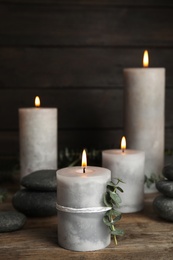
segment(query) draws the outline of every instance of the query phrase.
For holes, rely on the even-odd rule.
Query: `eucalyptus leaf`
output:
[[[123,193],[124,192],[122,188],[118,186],[117,189],[121,192]]]
[[[107,186],[107,191],[110,192],[108,191],[114,192],[114,189],[116,189],[112,186]]]
[[[117,222],[121,219],[122,215],[121,214],[117,216],[111,221],[111,224],[115,224]]]
[[[5,200],[7,196],[7,191],[5,189],[1,189],[0,187],[0,202],[1,204],[4,200],[5,202]]]
[[[123,181],[119,179],[117,179],[117,183],[115,183],[111,181],[107,183],[106,192],[104,195],[103,200],[105,205],[112,208],[110,209],[112,210],[108,210],[105,214],[103,221],[109,228],[110,229],[110,233],[114,236],[114,241],[116,246],[117,244],[116,234],[117,235],[123,235],[124,232],[121,230],[115,228],[115,224],[121,219],[121,213],[115,208],[119,207],[120,202],[121,204],[121,199],[117,191],[123,192],[123,190],[118,186],[117,186],[119,182],[122,182],[123,184]]]
[[[103,221],[106,225],[110,227],[112,225],[108,217],[105,216],[103,219]]]
[[[112,230],[111,233],[113,235],[120,235],[120,236],[124,235],[124,231],[119,229],[114,229],[116,230]]]
[[[111,197],[109,196],[105,193],[103,199],[104,204],[108,207],[112,207],[111,203],[109,201],[111,200],[109,198]]]
[[[115,188],[116,187],[115,183],[114,183],[111,181],[107,183],[107,186],[110,186]]]
[[[117,193],[113,192],[109,192],[110,194],[110,196],[115,203],[117,204],[121,203],[121,199]]]
[[[112,210],[107,211],[105,215],[110,217],[113,216],[113,217],[121,215],[122,214],[118,211],[114,209],[110,209]]]
[[[116,178],[112,178],[114,179],[118,182],[115,184],[116,186],[120,183],[126,183],[121,180],[122,179],[117,178],[119,179]],[[113,181],[113,183],[114,183],[114,182]]]

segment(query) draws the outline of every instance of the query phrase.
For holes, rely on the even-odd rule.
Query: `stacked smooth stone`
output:
[[[163,194],[159,196],[154,199],[153,204],[154,209],[157,213],[158,215],[164,219],[169,221],[173,221],[173,165],[171,164],[164,167],[162,172],[165,179],[157,182],[156,185],[156,187],[160,193],[162,193]]]
[[[24,188],[16,192],[14,196],[13,195],[12,203],[14,207],[17,211],[21,212],[27,216],[32,217],[45,217],[52,216],[57,214],[56,207],[56,202],[57,198],[56,197],[57,192],[56,174],[56,170],[40,170],[31,173],[28,175],[22,178],[21,183],[21,184]]]
[[[0,214],[0,233],[3,232],[10,232],[18,230],[22,228],[26,222],[26,216],[24,214],[14,211],[1,211]]]
[[[10,210],[4,210],[6,211],[1,210],[0,213],[0,233],[5,232],[10,232],[18,230],[22,228],[26,222],[26,216],[23,214],[16,211]],[[3,202],[6,198],[6,196],[7,190],[5,189],[0,188],[0,203]]]

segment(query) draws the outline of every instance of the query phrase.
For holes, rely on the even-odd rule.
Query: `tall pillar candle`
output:
[[[145,174],[148,178],[157,177],[161,174],[164,162],[164,114],[165,86],[165,68],[125,68],[124,71],[124,78],[125,82],[124,89],[124,126],[125,134],[128,140],[128,147],[131,149],[136,149],[145,151],[146,158],[145,169]],[[155,183],[149,189],[145,183],[145,192],[156,192]]]
[[[20,164],[21,178],[25,176],[34,171],[44,169],[57,169],[57,130],[58,132],[57,125],[57,108],[48,108],[35,107],[31,108],[19,108],[19,130],[20,152]]]
[[[120,204],[120,209],[119,207],[120,212],[125,213],[136,212],[142,210],[144,203],[144,172],[145,154],[141,151],[125,149],[123,152],[121,149],[113,149],[111,150],[106,150],[102,151],[102,166],[109,169],[111,172],[111,176],[112,182],[116,183],[117,179],[121,179],[125,183],[119,184],[124,192],[119,194],[121,198],[122,202]]]
[[[57,171],[57,198],[58,220],[58,241],[60,246],[67,249],[77,251],[91,251],[104,248],[110,244],[110,233],[108,227],[103,222],[103,218],[107,210],[103,203],[103,196],[106,191],[106,184],[111,180],[111,175],[110,170],[99,167],[87,167],[84,173],[81,167],[68,167]]]

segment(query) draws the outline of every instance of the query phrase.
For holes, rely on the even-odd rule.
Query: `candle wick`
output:
[[[83,173],[85,173],[85,167],[83,167]]]
[[[122,153],[126,152],[125,151],[125,149],[122,149]]]

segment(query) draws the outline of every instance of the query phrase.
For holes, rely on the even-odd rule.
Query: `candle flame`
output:
[[[121,148],[122,152],[125,152],[126,146],[126,138],[123,136],[121,140]]]
[[[35,99],[35,107],[40,107],[40,100],[39,96],[36,96]]]
[[[87,166],[87,161],[86,150],[84,149],[82,153],[82,163],[83,173],[85,173],[85,169]]]
[[[145,68],[149,66],[149,55],[147,50],[144,51],[143,60],[143,67]]]

